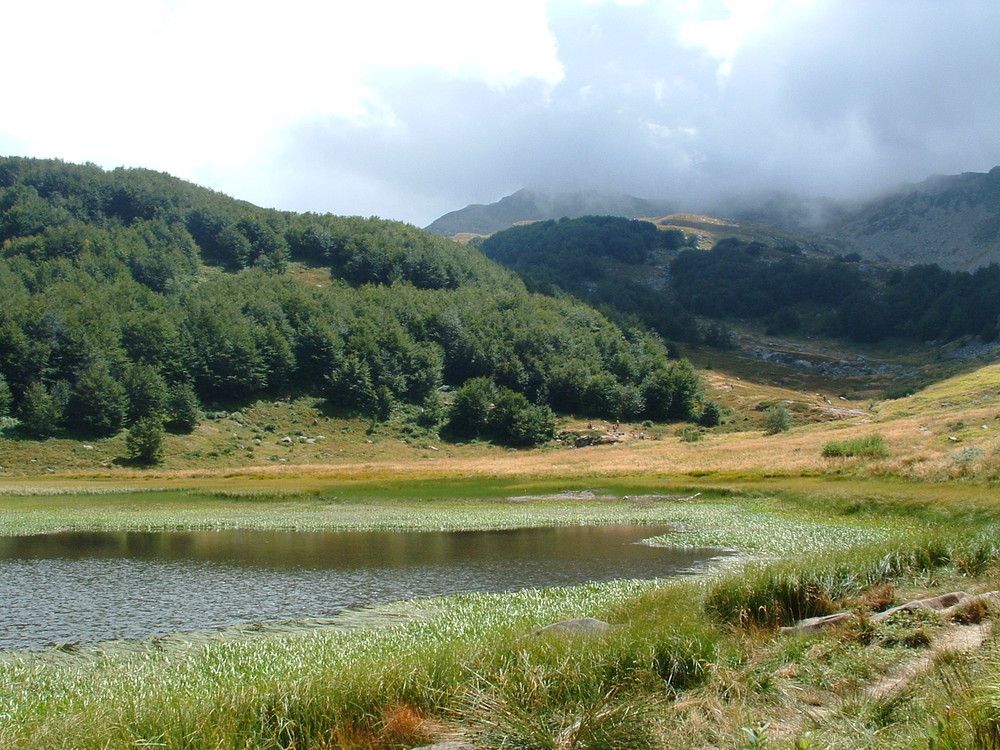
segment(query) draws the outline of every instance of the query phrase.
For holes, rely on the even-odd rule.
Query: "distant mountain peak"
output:
[[[599,191],[552,192],[523,188],[491,204],[472,204],[461,209],[447,213],[426,227],[428,231],[447,237],[464,233],[489,235],[523,222],[597,215],[620,216],[626,218],[657,217],[672,213],[675,207],[664,201],[645,199],[618,193],[603,193]]]

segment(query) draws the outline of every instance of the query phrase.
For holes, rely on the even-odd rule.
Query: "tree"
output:
[[[145,417],[158,416],[162,417],[167,413],[168,390],[166,382],[156,369],[148,364],[139,363],[133,365],[126,370],[123,380],[123,385],[127,395],[128,407],[128,423],[133,423]]]
[[[166,412],[167,416],[165,426],[173,432],[188,433],[192,432],[199,422],[200,414],[198,398],[191,383],[186,381],[182,381],[171,386],[168,391],[166,406]]]
[[[128,399],[124,387],[111,375],[107,364],[101,360],[85,368],[78,376],[77,381],[73,388],[66,416],[71,426],[81,428],[85,431],[102,436],[112,435],[118,431],[124,423],[128,406]]]
[[[8,416],[13,401],[13,397],[7,382],[1,373],[0,376],[0,417]]]
[[[469,439],[477,437],[485,431],[493,401],[497,394],[497,388],[489,378],[481,377],[468,380],[456,393],[450,412],[446,430],[455,437]]]
[[[377,403],[377,390],[372,378],[371,369],[367,362],[355,354],[350,354],[345,357],[327,379],[327,398],[334,405],[364,412],[368,412],[374,409]]]
[[[713,427],[722,423],[723,419],[723,412],[722,408],[718,402],[714,400],[709,400],[704,405],[697,422],[702,426],[707,427]]]
[[[34,437],[47,437],[54,433],[62,416],[62,409],[58,399],[41,383],[36,381],[28,386],[20,401],[17,411],[23,431]]]
[[[133,423],[126,436],[126,445],[130,459],[145,464],[153,464],[158,462],[162,455],[165,434],[162,422],[157,417],[145,417]]]
[[[697,416],[702,392],[701,382],[690,363],[684,360],[669,363],[664,367],[659,368],[649,375],[643,383],[643,394],[645,398],[646,413],[651,419],[664,421],[683,420],[691,419]]]

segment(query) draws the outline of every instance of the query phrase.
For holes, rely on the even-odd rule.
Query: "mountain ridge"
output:
[[[1000,262],[1000,166],[985,172],[966,172],[955,175],[934,175],[916,183],[905,183],[875,197],[858,201],[840,201],[776,192],[725,198],[697,205],[594,191],[583,193],[547,193],[524,189],[491,204],[475,204],[444,215],[427,226],[428,231],[446,236],[462,234],[492,234],[521,222],[598,215],[656,219],[660,225],[669,214],[690,213],[726,220],[747,221],[797,236],[801,244],[828,248],[837,253],[856,253],[867,260],[903,266],[936,264],[947,270],[970,270]]]
[[[640,198],[625,194],[601,193],[597,191],[582,191],[562,193],[548,193],[527,188],[523,188],[491,204],[472,204],[464,208],[444,214],[426,227],[427,231],[444,236],[452,236],[462,233],[486,235],[508,228],[519,222],[581,217],[588,215],[610,215],[631,218],[662,216],[673,211],[673,205],[665,201]]]

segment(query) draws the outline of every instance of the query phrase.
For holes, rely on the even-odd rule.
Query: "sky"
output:
[[[932,175],[987,170],[1000,164],[1000,6],[998,0],[375,0],[88,0],[6,0],[0,4],[7,71],[0,128],[0,153],[160,170],[268,208],[400,219],[420,226],[470,203],[491,203],[523,187],[553,191],[599,190],[674,201],[682,208],[763,189],[842,198],[860,197]]]

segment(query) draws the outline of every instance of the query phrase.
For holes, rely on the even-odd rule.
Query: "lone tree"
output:
[[[154,417],[146,417],[136,421],[127,432],[126,439],[126,445],[130,458],[140,463],[149,465],[157,463],[162,456],[165,433],[161,420]]]

